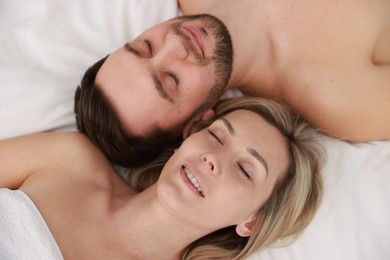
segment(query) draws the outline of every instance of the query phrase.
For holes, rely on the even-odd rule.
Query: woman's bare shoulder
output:
[[[38,138],[42,138],[44,142],[48,144],[48,149],[53,151],[53,152],[57,153],[63,157],[81,157],[85,160],[90,159],[95,160],[105,158],[102,152],[91,142],[87,136],[81,133],[77,132],[52,132],[50,133],[44,133]]]
[[[40,133],[19,137],[14,138],[13,144],[20,146],[20,148],[25,149],[30,155],[30,157],[37,157],[47,162],[50,161],[59,161],[73,163],[71,162],[77,163],[79,158],[85,161],[85,162],[90,161],[106,160],[103,154],[85,135],[78,132],[46,132],[44,133]]]

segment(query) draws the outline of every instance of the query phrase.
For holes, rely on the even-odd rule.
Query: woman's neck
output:
[[[134,258],[147,259],[178,259],[185,247],[202,236],[206,235],[206,232],[201,232],[193,227],[192,228],[182,220],[176,218],[166,210],[157,197],[156,184],[146,190],[136,195],[128,202],[116,211],[114,219],[116,234],[116,241],[121,244],[122,248],[128,248]]]

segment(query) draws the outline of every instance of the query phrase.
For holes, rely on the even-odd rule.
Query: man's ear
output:
[[[210,120],[214,118],[215,114],[215,111],[212,109],[208,109],[207,111],[202,114],[201,120],[204,121]]]
[[[257,218],[253,216],[249,218],[247,218],[249,219],[241,223],[236,226],[236,232],[239,236],[244,237],[248,237],[252,235],[256,227],[257,219]]]
[[[189,132],[193,125],[200,121],[205,121],[210,120],[215,117],[215,112],[213,109],[209,109],[203,113],[196,116],[190,121],[188,122],[183,131],[182,140],[183,138],[183,140],[187,138],[189,134]]]

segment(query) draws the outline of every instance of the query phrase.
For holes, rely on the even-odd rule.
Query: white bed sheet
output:
[[[0,139],[41,131],[59,131],[76,130],[73,112],[73,95],[85,69],[98,59],[113,51],[148,27],[160,21],[176,16],[178,12],[176,0],[157,1],[153,0],[69,0],[18,0],[12,1],[0,0]],[[251,259],[274,260],[304,260],[308,259],[325,260],[383,260],[390,259],[390,176],[390,140],[353,144],[325,137],[323,142],[328,154],[328,160],[323,173],[325,193],[321,206],[313,221],[298,240],[286,247],[267,249],[252,256]]]
[[[1,48],[0,67],[0,139],[39,131],[58,130],[75,130],[75,120],[73,114],[73,98],[76,87],[79,83],[84,71],[97,60],[120,47],[149,26],[177,15],[177,5],[175,1],[130,0],[67,0],[18,0],[12,1],[0,0],[0,44]]]

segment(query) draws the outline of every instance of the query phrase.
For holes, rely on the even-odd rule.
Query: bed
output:
[[[73,112],[73,97],[75,89],[87,67],[100,58],[116,49],[151,25],[180,14],[175,0],[156,1],[152,0],[74,0],[70,1],[58,0],[22,0],[12,1],[0,0],[0,139],[42,131],[72,131],[76,130]],[[297,240],[287,246],[270,248],[254,254],[250,259],[255,260],[323,260],[385,260],[390,258],[390,140],[386,140],[366,143],[350,143],[323,136],[321,141],[327,152],[328,156],[323,175],[325,193],[320,207],[312,222]]]

